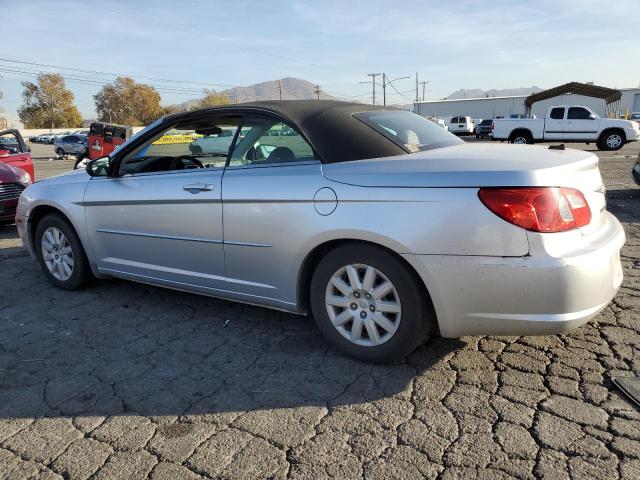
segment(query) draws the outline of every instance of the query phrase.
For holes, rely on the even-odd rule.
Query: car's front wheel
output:
[[[604,133],[598,141],[597,146],[599,150],[612,151],[619,150],[624,146],[625,140],[624,135],[621,131],[617,130],[611,130]]]
[[[65,150],[59,147],[59,148],[56,149],[56,154],[59,156],[64,156],[66,155]]]
[[[85,286],[92,276],[86,255],[79,239],[72,226],[60,214],[49,214],[38,223],[35,236],[35,246],[39,262],[43,270],[49,279],[56,287],[67,290],[74,290]]]
[[[423,342],[434,320],[430,302],[419,281],[397,257],[378,247],[364,244],[350,244],[338,248],[327,254],[318,265],[312,277],[310,293],[311,307],[317,326],[332,345],[348,355],[363,361],[378,363],[387,363],[400,360]]]

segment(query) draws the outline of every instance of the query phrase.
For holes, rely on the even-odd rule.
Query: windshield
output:
[[[406,111],[383,111],[381,112],[367,112],[355,113],[354,116],[386,137],[409,153],[413,153],[426,150],[461,144],[463,141],[434,123],[417,114]]]
[[[479,124],[482,126],[491,126],[493,122],[492,120],[484,120]]]

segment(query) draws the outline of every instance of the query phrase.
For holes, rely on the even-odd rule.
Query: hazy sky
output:
[[[617,2],[583,0],[490,1],[295,1],[291,0],[177,1],[156,0],[105,2],[81,0],[1,0],[3,46],[0,58],[125,74],[162,89],[163,104],[172,104],[196,97],[203,85],[182,81],[199,82],[221,90],[227,85],[245,85],[291,76],[319,83],[329,94],[367,102],[371,87],[358,82],[368,81],[367,73],[387,72],[391,77],[412,76],[395,84],[406,98],[394,93],[388,100],[405,104],[415,97],[415,72],[429,82],[426,98],[441,98],[460,88],[511,88],[536,85],[545,88],[571,81],[591,81],[605,86],[636,87],[640,81],[640,0]],[[21,102],[21,80],[34,79],[32,73],[56,69],[0,62],[0,90],[5,94],[0,103],[11,119]],[[95,116],[92,97],[111,76],[61,70],[76,98],[77,105],[85,116]],[[176,80],[180,83],[160,81],[154,78]]]

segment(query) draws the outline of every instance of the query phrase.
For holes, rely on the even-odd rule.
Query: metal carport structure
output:
[[[607,117],[616,117],[621,106],[622,92],[617,89],[576,82],[571,82],[546,90],[530,95],[525,100],[526,115],[530,116],[531,112],[531,108],[534,103],[552,98],[564,94],[575,94],[598,98],[605,100]]]

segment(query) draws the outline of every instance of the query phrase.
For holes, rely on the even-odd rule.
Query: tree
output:
[[[82,116],[74,104],[74,94],[66,88],[64,79],[61,75],[53,73],[43,73],[38,75],[36,83],[28,82],[21,82],[24,88],[23,95],[23,104],[18,110],[18,115],[25,128],[65,128],[82,126]]]
[[[219,94],[212,90],[205,89],[203,92],[204,93],[204,97],[197,101],[197,103],[192,106],[190,110],[197,110],[211,107],[219,105],[226,105],[231,103],[229,97],[225,95]]]
[[[94,97],[99,120],[109,122],[134,126],[141,126],[150,124],[164,114],[164,110],[160,103],[161,97],[154,87],[144,84],[139,84],[129,77],[117,77],[114,83],[105,85]]]

